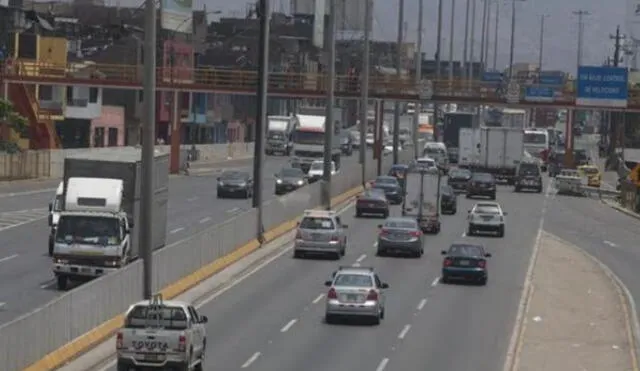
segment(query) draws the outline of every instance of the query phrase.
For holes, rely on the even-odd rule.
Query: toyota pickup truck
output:
[[[188,303],[177,301],[163,301],[161,295],[155,295],[152,300],[139,302],[131,306],[126,313],[124,327],[116,334],[117,371],[126,371],[143,369],[150,370],[202,371],[204,366],[206,343],[206,334],[205,325],[208,320],[206,316],[200,316],[194,307]]]

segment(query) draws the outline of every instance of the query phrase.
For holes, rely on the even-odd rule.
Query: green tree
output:
[[[22,138],[28,137],[28,124],[26,119],[15,110],[13,104],[9,101],[4,99],[0,99],[0,123],[6,125]],[[20,151],[18,144],[11,138],[0,138],[0,152],[15,153]]]

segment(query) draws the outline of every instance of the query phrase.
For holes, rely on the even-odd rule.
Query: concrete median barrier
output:
[[[107,338],[122,325],[122,314],[130,304],[142,299],[142,262],[138,261],[112,274],[93,281],[63,295],[42,307],[0,327],[0,363],[5,371],[24,370],[40,371],[58,368]],[[229,265],[258,249],[260,245],[256,239],[256,209],[251,209],[228,220],[154,252],[154,291],[161,291],[166,298],[173,298]],[[314,208],[320,205],[320,182],[264,203],[264,228],[268,242],[295,228],[296,222],[305,209]],[[350,199],[362,190],[360,176],[354,176],[356,169],[345,169],[332,179],[332,204],[339,204]],[[375,165],[370,163],[367,173],[369,178],[375,178]],[[383,172],[387,171],[391,165],[391,157],[383,160]],[[404,163],[413,155],[404,151],[400,156]]]

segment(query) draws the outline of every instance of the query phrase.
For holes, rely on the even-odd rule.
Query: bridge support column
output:
[[[180,107],[178,91],[174,91],[173,93],[171,115],[171,125],[170,148],[170,174],[178,174],[180,170],[180,154],[181,132]]]
[[[565,125],[565,156],[564,165],[567,169],[573,167],[574,161],[573,150],[574,146],[573,139],[573,122],[575,121],[577,110],[573,109],[568,109],[567,119]]]

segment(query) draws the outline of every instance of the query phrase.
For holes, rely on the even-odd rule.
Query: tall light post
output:
[[[473,80],[474,76],[473,72],[473,65],[475,61],[474,50],[475,52],[475,39],[476,17],[476,4],[478,0],[472,0],[471,20],[470,41],[470,62],[468,66],[468,73],[469,81]]]
[[[454,44],[455,22],[455,12],[456,2],[455,0],[451,0],[451,14],[450,25],[449,48],[449,55],[448,70],[448,74],[449,82],[452,83],[454,74],[453,62],[454,58]]]
[[[538,77],[539,77],[542,70],[543,62],[544,39],[545,25],[545,18],[549,16],[544,14],[540,16],[540,30],[539,45],[538,66]]]
[[[439,82],[441,77],[441,65],[442,43],[442,34],[443,12],[443,0],[438,0],[438,13],[437,20],[436,53],[435,57],[436,61],[436,82]],[[440,107],[438,103],[434,103],[434,112],[433,117],[435,126],[433,127],[437,127],[437,125]]]
[[[515,38],[516,16],[516,1],[525,1],[523,0],[512,0],[511,15],[511,26],[510,45],[510,49],[509,66],[508,73],[509,81],[511,81],[513,74],[514,53],[515,45]]]
[[[487,20],[488,6],[488,0],[480,0],[484,2],[483,3],[482,22],[481,31],[480,57],[480,67],[481,71],[485,71],[486,62],[484,59],[484,53],[486,42],[487,42],[486,37]]]
[[[417,43],[415,62],[416,62],[416,73],[415,71],[416,86],[421,86],[422,66],[422,51],[424,7],[424,0],[418,0],[418,20]],[[420,115],[422,108],[422,102],[418,100],[414,112],[413,128],[412,130],[413,136],[414,158],[418,158],[419,154],[418,144],[419,144],[417,135],[418,131]]]
[[[328,29],[327,45],[328,83],[326,97],[325,129],[324,136],[325,143],[324,146],[324,156],[322,193],[322,204],[326,210],[331,210],[331,181],[332,177],[331,170],[333,142],[334,128],[335,78],[336,73],[335,68],[336,40],[335,36],[336,30],[336,0],[330,0],[330,9]]]
[[[469,22],[471,6],[471,0],[466,0],[465,20],[464,37],[463,60],[462,75],[467,79],[469,78],[469,74],[467,73],[468,55],[469,33]]]
[[[582,10],[578,10],[578,11],[571,12],[578,17],[578,32],[577,59],[576,64],[578,69],[582,62],[583,52],[583,38],[584,26],[583,21],[584,21],[583,17],[592,14],[588,11]]]
[[[405,0],[399,0],[398,28],[397,32],[396,61],[396,71],[398,80],[402,79],[402,45],[404,37],[404,6]],[[396,100],[394,107],[393,143],[393,164],[399,163],[399,153],[398,155],[399,144],[400,111],[400,102]]]
[[[494,35],[494,43],[493,66],[493,70],[497,72],[497,64],[498,42],[499,21],[500,17],[500,2],[496,0],[495,26]]]
[[[359,156],[361,167],[361,173],[363,187],[367,181],[366,164],[366,129],[368,125],[368,114],[369,100],[368,95],[369,87],[370,65],[370,40],[372,28],[373,16],[373,0],[365,0],[365,21],[364,44],[362,75],[360,119],[360,126],[359,130],[360,134],[359,152]]]

